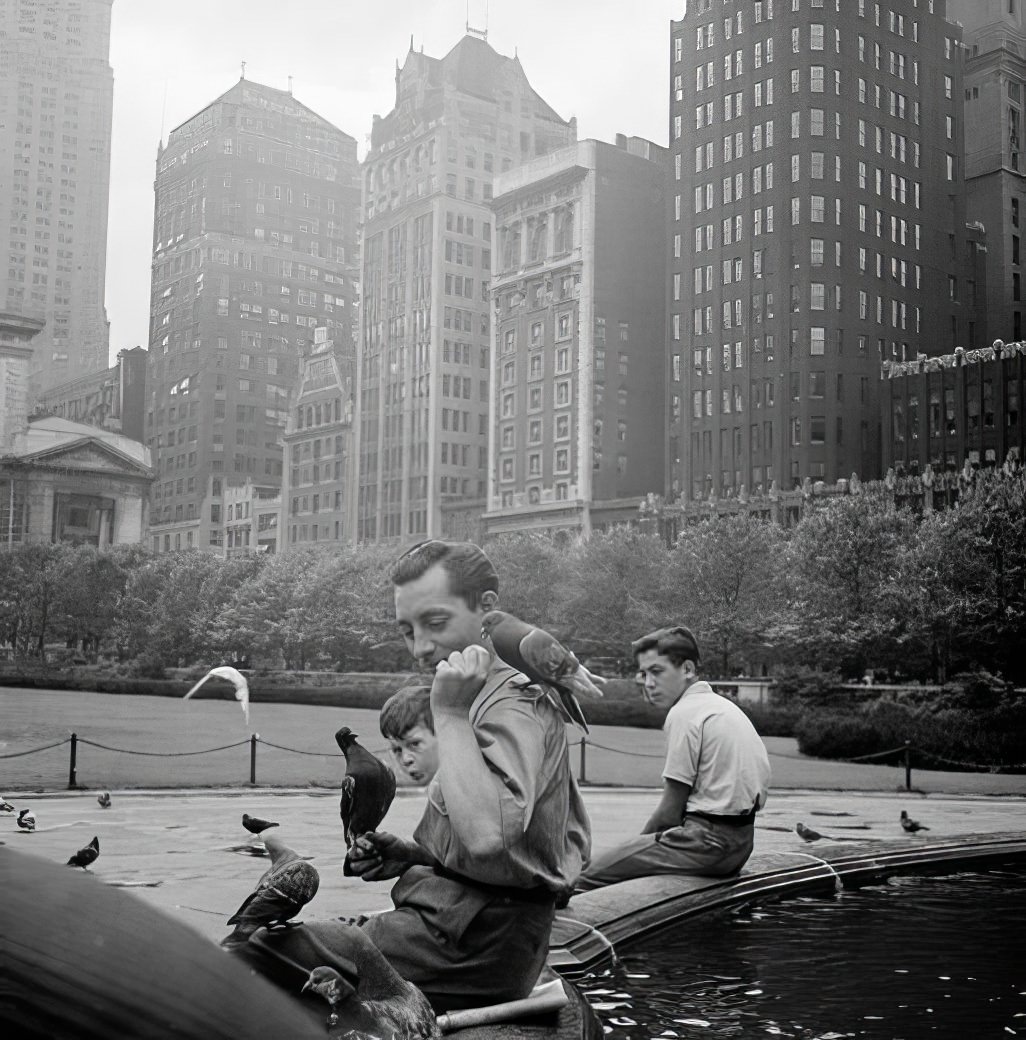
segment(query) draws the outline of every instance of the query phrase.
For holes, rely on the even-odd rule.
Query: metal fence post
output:
[[[77,745],[78,741],[77,734],[73,732],[70,738],[70,754],[69,769],[68,790],[77,788]]]
[[[250,774],[249,781],[251,785],[256,785],[256,761],[258,734],[254,733],[250,739]]]
[[[587,740],[586,736],[582,735],[580,741],[580,757],[578,782],[583,785],[587,783],[586,768],[586,754]]]
[[[912,791],[911,774],[911,742],[908,740],[905,741],[904,755],[905,773],[905,783],[906,791]]]

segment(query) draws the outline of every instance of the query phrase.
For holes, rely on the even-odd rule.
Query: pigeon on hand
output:
[[[390,1038],[394,1040],[426,1040],[440,1035],[435,1014],[424,994],[413,984],[403,979],[359,927],[351,926],[346,935],[355,986],[335,968],[324,966],[313,969],[303,987],[303,992],[310,990],[329,1002],[328,1028],[333,1029],[342,1020],[348,1032]]]
[[[824,835],[811,828],[807,827],[804,823],[798,822],[795,827],[795,832],[807,842],[814,842],[823,839]]]
[[[33,832],[36,828],[36,819],[34,814],[29,808],[19,810],[19,814],[16,822],[19,828],[27,832]]]
[[[908,833],[915,833],[921,830],[929,830],[930,828],[910,818],[905,810],[902,810],[900,814],[900,822],[904,831]]]
[[[271,867],[261,876],[255,889],[226,923],[235,926],[234,931],[222,940],[221,945],[230,948],[244,945],[252,934],[262,927],[285,926],[315,895],[319,886],[319,875],[315,867],[281,842],[268,837],[265,842],[272,859]]]
[[[248,831],[253,834],[260,834],[265,830],[280,825],[276,822],[264,820],[256,817],[252,817],[245,813],[242,815],[242,825]]]
[[[15,806],[9,802],[0,794],[0,812],[10,813],[15,811]]]
[[[545,630],[531,625],[503,611],[494,610],[487,613],[482,620],[482,636],[490,639],[497,655],[502,661],[523,673],[532,683],[541,686],[549,700],[565,720],[579,726],[584,732],[588,732],[588,726],[577,700],[577,695],[600,697],[604,696],[594,680],[602,681],[599,677],[591,675],[572,653]]]
[[[104,791],[97,795],[97,801],[101,808],[106,809],[111,807],[111,797],[108,791]]]
[[[99,852],[99,841],[96,835],[90,843],[77,851],[74,855],[69,858],[66,865],[78,867],[85,869],[98,858]]]
[[[347,727],[342,727],[335,733],[335,739],[346,760],[346,773],[341,785],[340,812],[347,847],[352,848],[355,838],[367,832],[376,831],[391,806],[396,790],[396,778],[392,769],[360,745],[355,734]]]

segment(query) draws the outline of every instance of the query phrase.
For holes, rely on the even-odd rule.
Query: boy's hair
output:
[[[430,706],[430,687],[425,685],[415,685],[402,688],[389,697],[380,710],[379,725],[382,735],[387,739],[402,740],[411,729],[419,724],[434,733],[433,718]]]
[[[435,564],[440,564],[447,573],[450,593],[463,599],[471,610],[478,608],[482,594],[488,591],[497,593],[499,586],[497,574],[491,561],[477,545],[469,542],[450,542],[432,539],[417,544],[404,552],[394,563],[391,572],[392,585],[401,586],[419,578]]]
[[[700,653],[696,638],[689,628],[682,626],[674,626],[656,630],[632,642],[631,648],[635,664],[642,653],[653,649],[670,660],[673,665],[679,668],[687,660],[691,660],[697,668],[700,664]]]

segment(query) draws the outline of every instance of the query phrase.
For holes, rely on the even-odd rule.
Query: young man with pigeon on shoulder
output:
[[[391,894],[395,909],[367,919],[359,925],[399,974],[422,989],[438,1010],[485,1005],[524,997],[531,991],[545,962],[557,900],[569,894],[590,851],[590,826],[579,791],[571,773],[561,699],[532,685],[521,669],[493,657],[482,622],[498,603],[498,579],[492,563],[477,545],[430,540],[408,549],[393,567],[396,620],[409,649],[421,666],[435,670],[429,702],[436,741],[437,771],[427,777],[427,804],[411,842],[380,831],[356,836],[345,870],[368,881],[396,879]],[[254,941],[263,949],[307,970],[324,964],[344,972],[349,958],[348,923],[312,922],[280,934],[258,933]]]
[[[766,748],[751,722],[736,704],[718,694],[697,675],[701,656],[696,638],[688,628],[679,626],[654,631],[631,644],[645,700],[667,711],[663,729],[667,737],[662,799],[638,836],[594,857],[578,881],[577,891],[585,891],[636,877],[663,874],[729,876],[741,870],[753,850],[755,814],[766,802],[771,773]]]

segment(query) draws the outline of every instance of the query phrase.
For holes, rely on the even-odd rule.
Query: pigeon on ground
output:
[[[250,699],[248,683],[245,677],[236,669],[230,666],[220,666],[212,669],[195,684],[185,695],[183,699],[190,699],[210,678],[221,678],[231,682],[235,689],[235,699],[239,701],[243,709],[247,726],[249,722],[249,705]]]
[[[487,613],[482,620],[482,636],[490,639],[498,657],[507,664],[523,673],[532,683],[541,686],[549,700],[566,721],[574,723],[587,733],[588,726],[577,700],[578,695],[602,697],[602,692],[595,683],[595,679],[573,654],[546,631],[522,621],[511,614],[496,610]]]
[[[229,948],[244,945],[252,934],[262,927],[285,926],[316,894],[319,884],[319,875],[315,867],[281,842],[271,837],[264,840],[272,859],[271,867],[261,876],[255,889],[226,923],[235,926],[234,931],[222,940],[221,945]]]
[[[910,818],[905,810],[902,810],[900,814],[900,822],[903,830],[909,833],[915,833],[921,830],[929,830],[930,828]]]
[[[811,828],[808,827],[801,822],[798,822],[795,827],[795,832],[807,842],[814,842],[823,839],[824,835]]]
[[[10,813],[15,811],[15,806],[9,802],[0,794],[0,812]]]
[[[111,807],[111,797],[108,791],[104,791],[97,795],[97,801],[101,808],[107,809]]]
[[[19,828],[27,832],[33,832],[36,828],[36,819],[34,814],[29,808],[19,810],[19,814],[16,822]]]
[[[413,984],[403,979],[359,927],[352,926],[347,930],[353,969],[351,982],[332,967],[322,966],[312,970],[302,989],[320,994],[331,1006],[327,1024],[330,1031],[342,1020],[348,1034],[388,1037],[392,1040],[426,1040],[440,1035],[435,1014],[424,994]]]
[[[80,867],[85,869],[97,859],[100,851],[98,837],[95,835],[90,843],[76,852],[67,862],[68,866]]]
[[[280,826],[277,822],[264,820],[256,817],[252,817],[245,813],[242,815],[242,825],[248,831],[253,834],[259,834],[270,828]]]
[[[346,773],[341,785],[340,812],[347,848],[352,848],[355,839],[364,833],[376,830],[387,813],[394,798],[396,789],[396,777],[391,769],[358,743],[357,736],[347,727],[342,727],[335,733],[335,739],[346,760]]]

